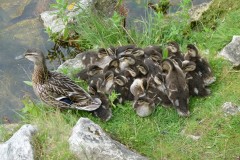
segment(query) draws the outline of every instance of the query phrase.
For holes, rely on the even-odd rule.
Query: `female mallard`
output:
[[[47,104],[56,107],[68,109],[67,108],[82,110],[91,111],[95,110],[100,107],[101,103],[101,100],[97,98],[93,98],[85,91],[79,86],[72,81],[71,79],[60,73],[47,71],[48,70],[45,63],[45,58],[42,52],[38,50],[34,49],[28,49],[24,55],[24,57],[28,59],[29,60],[34,62],[34,70],[32,76],[33,89],[36,95],[43,101]]]

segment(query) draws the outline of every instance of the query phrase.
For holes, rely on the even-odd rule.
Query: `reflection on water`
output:
[[[23,0],[19,1],[11,0],[1,0],[0,7],[0,123],[6,118],[13,122],[13,121],[17,120],[16,115],[17,110],[21,109],[22,107],[21,99],[27,95],[35,96],[33,95],[32,88],[23,83],[22,81],[31,80],[31,74],[33,67],[33,65],[30,61],[24,60],[17,61],[13,58],[23,53],[27,49],[31,47],[38,48],[47,54],[47,51],[53,47],[52,43],[48,41],[48,35],[45,33],[42,25],[38,18],[39,13],[43,12],[43,11],[48,9],[48,5],[52,0]],[[129,22],[136,18],[146,17],[147,12],[146,9],[147,4],[150,0],[126,0],[126,3],[129,9],[129,12],[127,21]],[[193,4],[199,4],[210,0],[193,0]],[[159,1],[157,0],[151,0],[152,3]],[[49,68],[53,68],[53,65],[49,65]],[[173,0],[175,2],[179,0]]]

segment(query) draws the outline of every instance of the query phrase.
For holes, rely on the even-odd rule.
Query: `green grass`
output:
[[[77,41],[80,45],[84,40],[90,47],[105,47],[134,43],[140,46],[147,46],[153,44],[158,44],[163,45],[166,41],[175,40],[180,43],[183,51],[187,43],[196,43],[202,51],[209,50],[209,54],[203,56],[208,59],[218,80],[210,87],[212,93],[209,97],[203,98],[192,97],[190,100],[190,106],[191,116],[188,118],[180,118],[174,109],[167,109],[159,106],[151,116],[145,118],[141,118],[137,116],[132,108],[131,103],[120,104],[113,108],[113,118],[108,122],[103,122],[92,116],[89,112],[73,111],[63,111],[61,112],[57,109],[50,108],[39,103],[35,104],[28,100],[24,101],[25,107],[23,111],[24,116],[23,123],[29,123],[38,125],[39,131],[34,139],[34,145],[36,148],[36,157],[39,159],[77,159],[68,151],[69,146],[67,141],[71,133],[72,128],[80,117],[88,117],[102,127],[112,138],[117,140],[124,144],[128,147],[154,160],[165,159],[237,159],[240,155],[240,121],[239,114],[234,116],[225,116],[221,107],[223,103],[229,101],[240,105],[239,95],[240,77],[239,71],[232,70],[230,63],[217,56],[217,52],[225,45],[229,42],[234,34],[239,34],[240,30],[238,21],[240,17],[240,9],[235,9],[224,13],[225,20],[223,21],[216,15],[214,20],[217,20],[218,24],[213,31],[207,22],[202,21],[203,30],[199,31],[192,31],[189,27],[190,24],[184,22],[187,17],[183,17],[182,23],[168,17],[166,19],[160,14],[156,14],[156,17],[152,17],[147,21],[139,20],[138,23],[143,24],[143,32],[139,33],[133,30],[124,30],[120,25],[121,19],[115,14],[113,18],[108,20],[103,21],[97,17],[93,16],[79,17],[79,24],[75,29],[81,36]],[[186,136],[191,135],[202,137],[196,141]],[[66,73],[66,68],[62,72]]]

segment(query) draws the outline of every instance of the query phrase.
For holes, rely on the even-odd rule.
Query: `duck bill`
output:
[[[15,60],[19,60],[25,58],[25,54],[21,54],[23,55],[16,56],[15,59]]]

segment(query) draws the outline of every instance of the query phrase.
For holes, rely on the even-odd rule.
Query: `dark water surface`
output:
[[[31,87],[27,86],[23,81],[31,81],[31,73],[33,68],[33,64],[29,61],[25,60],[15,60],[15,56],[22,54],[29,48],[39,48],[46,53],[53,45],[53,43],[47,41],[49,36],[44,32],[43,26],[38,17],[38,13],[36,13],[37,5],[39,1],[37,0],[23,0],[19,1],[13,0],[1,0],[0,7],[0,123],[13,122],[18,120],[17,111],[23,107],[21,100],[23,97],[29,95],[34,96],[33,92]],[[40,9],[48,9],[46,8],[37,8]],[[20,6],[24,4],[26,2],[25,6]]]
[[[15,57],[21,54],[29,48],[40,48],[43,52],[47,53],[48,50],[52,48],[54,44],[48,41],[48,36],[45,32],[42,24],[38,17],[41,12],[48,9],[48,4],[53,0],[1,0],[0,7],[0,123],[4,123],[17,121],[18,113],[17,113],[23,106],[21,99],[25,96],[29,95],[34,97],[34,95],[31,87],[26,85],[23,81],[30,81],[33,65],[30,61],[24,60],[15,60]],[[128,17],[128,21],[132,21],[134,18],[138,18],[145,17],[146,13],[146,6],[149,1],[145,0],[126,0],[126,3],[129,9]],[[199,4],[203,2],[210,1],[208,0],[193,0],[193,4]],[[53,65],[49,64],[49,68],[53,68]],[[157,0],[153,0],[150,2],[157,2]]]

